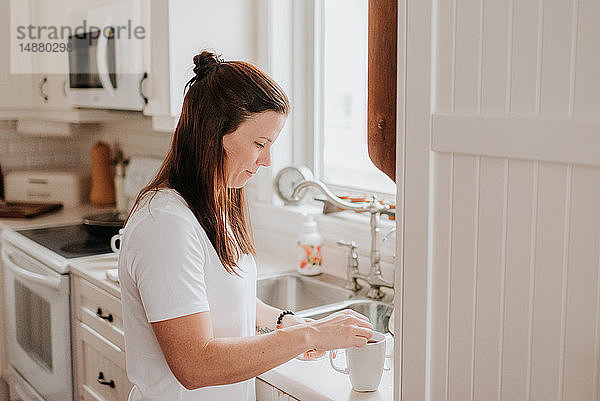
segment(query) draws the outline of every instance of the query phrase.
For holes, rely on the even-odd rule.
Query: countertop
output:
[[[378,391],[365,393],[360,393],[352,390],[348,376],[333,370],[329,364],[329,360],[327,356],[316,361],[304,361],[293,359],[259,376],[263,380],[283,391],[300,400],[393,400],[393,359],[386,359],[385,365],[391,369],[384,372]],[[90,205],[83,205],[78,207],[64,208],[56,212],[30,219],[0,219],[0,229],[20,229],[58,225],[80,222],[83,216],[110,210],[94,207]],[[120,289],[118,284],[106,278],[106,270],[117,267],[118,255],[111,254],[96,257],[82,261],[75,261],[70,264],[71,272],[82,277],[116,297],[120,298]],[[257,267],[259,276],[288,271],[287,263],[269,255],[261,255],[257,260]],[[393,354],[393,338],[389,332],[386,336],[387,355]],[[338,366],[343,364],[343,352],[337,359]]]
[[[28,218],[0,218],[0,229],[4,229],[8,228],[13,229],[21,229],[32,228],[65,224],[78,223],[82,222],[83,217],[90,214],[96,214],[114,210],[114,208],[101,208],[95,207],[89,204],[85,204],[77,207],[63,207],[62,209],[39,216],[27,219]]]

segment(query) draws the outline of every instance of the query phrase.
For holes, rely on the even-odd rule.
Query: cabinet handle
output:
[[[148,104],[148,97],[146,96],[145,95],[143,91],[143,83],[148,77],[148,73],[146,72],[145,71],[139,83],[139,93],[142,98],[144,102],[144,104]]]
[[[97,315],[97,316],[101,318],[110,321],[108,322],[112,322],[113,320],[113,315],[109,313],[108,315],[103,315],[103,312],[101,308],[99,306],[96,313]]]
[[[48,79],[49,78],[45,77],[41,80],[39,87],[39,92],[41,97],[42,97],[45,102],[48,102],[48,96],[45,90],[47,88],[45,88],[47,84]]]
[[[115,388],[115,384],[114,380],[109,380],[111,381],[103,380],[105,379],[104,375],[102,371],[100,371],[98,376],[97,381],[99,384],[106,385],[112,388]]]

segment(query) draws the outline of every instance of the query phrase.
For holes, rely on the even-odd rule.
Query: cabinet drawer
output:
[[[266,382],[256,377],[255,383],[256,389],[256,395],[257,401],[298,401],[297,399]]]
[[[75,314],[78,320],[92,328],[122,349],[124,349],[125,344],[123,328],[122,309],[120,300],[107,292],[93,285],[86,280],[79,277],[75,276],[73,281],[74,285],[73,291]]]
[[[126,401],[132,385],[128,380],[125,369],[125,352],[116,346],[83,323],[78,322],[76,327],[77,349],[77,370],[78,392],[80,399],[94,401],[100,400],[105,401]],[[107,383],[113,384],[101,384],[100,381]]]

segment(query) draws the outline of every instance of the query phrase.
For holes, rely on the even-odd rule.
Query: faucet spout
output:
[[[313,180],[304,180],[297,185],[294,189],[291,195],[291,198],[298,200],[301,198],[300,193],[304,190],[311,187],[319,190],[322,194],[326,196],[329,202],[340,208],[348,210],[361,211],[369,211],[362,203],[351,203],[343,200],[330,191],[321,181]]]

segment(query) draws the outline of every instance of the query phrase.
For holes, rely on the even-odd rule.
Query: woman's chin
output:
[[[245,186],[249,179],[250,178],[242,178],[244,179],[239,179],[233,180],[229,183],[228,184],[228,188],[233,188],[237,189],[241,188]]]

